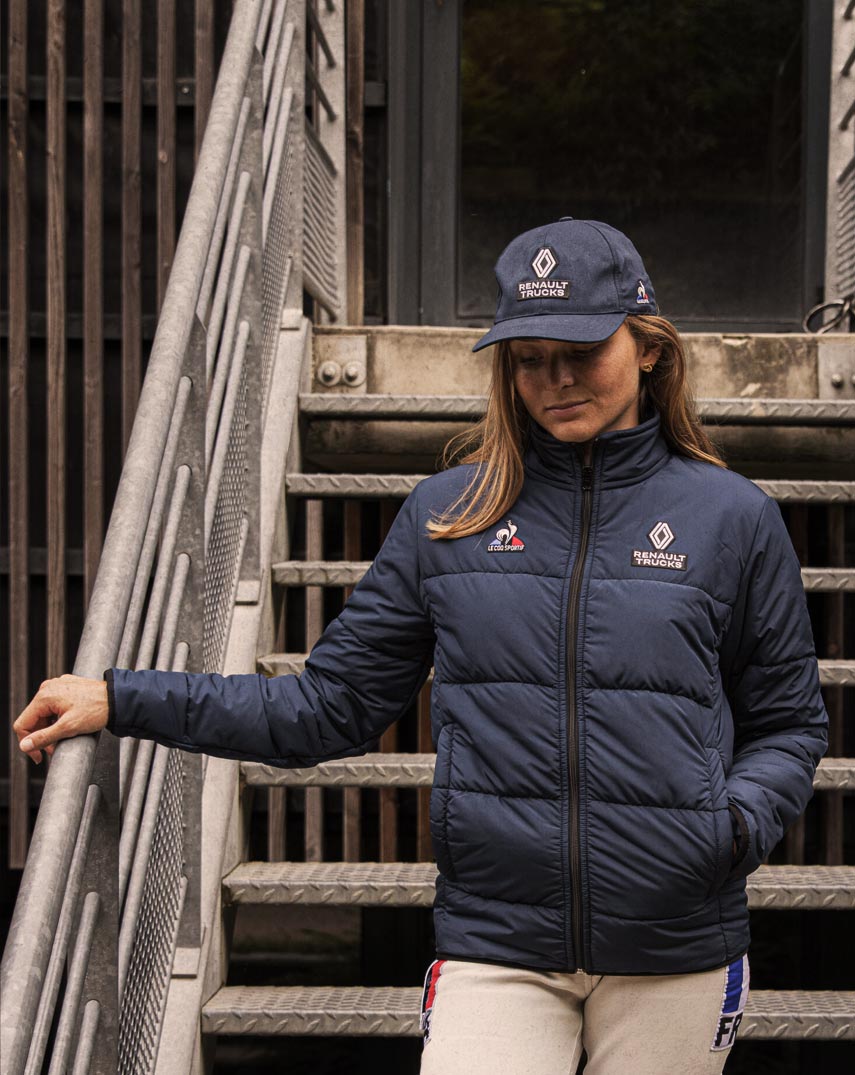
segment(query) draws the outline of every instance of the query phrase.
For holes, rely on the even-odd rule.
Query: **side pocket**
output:
[[[447,877],[450,881],[454,881],[455,875],[447,840],[447,817],[449,797],[450,765],[451,745],[453,738],[453,725],[445,724],[441,729],[438,737],[434,781],[430,797],[429,824],[435,861],[439,872]]]
[[[707,895],[708,900],[712,899],[718,892],[730,873],[733,866],[732,833],[729,810],[725,808],[724,810],[715,809],[712,813],[717,853],[716,868],[713,883]]]

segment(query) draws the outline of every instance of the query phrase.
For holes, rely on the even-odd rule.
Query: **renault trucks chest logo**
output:
[[[509,518],[504,527],[500,528],[496,533],[496,538],[487,546],[487,551],[492,553],[501,552],[522,552],[525,548],[524,542],[516,536],[518,528]]]
[[[538,278],[537,280],[526,280],[518,282],[518,301],[527,299],[544,298],[556,298],[569,299],[569,280],[551,279],[546,279],[558,265],[558,257],[550,247],[546,246],[540,249],[531,261],[531,266]]]
[[[647,535],[648,539],[653,547],[653,551],[633,549],[631,561],[632,566],[643,567],[666,568],[677,570],[686,570],[687,564],[687,554],[666,551],[675,539],[675,535],[666,521],[658,521]]]

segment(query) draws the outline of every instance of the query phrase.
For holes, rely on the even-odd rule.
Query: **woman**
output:
[[[496,344],[488,408],[465,462],[424,480],[405,501],[372,567],[312,651],[301,676],[228,676],[108,669],[104,681],[49,680],[14,725],[24,748],[36,758],[64,735],[107,728],[188,750],[296,767],[365,752],[412,701],[433,666],[432,719],[437,756],[429,819],[439,875],[434,914],[437,952],[424,980],[422,1075],[572,1072],[585,1046],[588,1075],[719,1073],[735,1036],[748,988],[746,877],[766,857],[809,800],[815,768],[825,750],[827,722],[799,565],[776,502],[721,462],[700,426],[686,387],[683,346],[673,325],[657,315],[654,291],[636,249],[623,234],[603,223],[565,218],[514,238],[495,265],[499,291],[496,322],[474,349]]]

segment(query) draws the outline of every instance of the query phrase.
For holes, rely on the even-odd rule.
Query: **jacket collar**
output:
[[[592,458],[595,483],[610,487],[629,485],[644,480],[668,461],[671,451],[662,432],[659,412],[653,409],[651,415],[635,427],[607,431],[594,438]],[[525,470],[555,484],[576,486],[581,483],[582,453],[578,444],[560,441],[538,423],[531,419],[524,454]]]

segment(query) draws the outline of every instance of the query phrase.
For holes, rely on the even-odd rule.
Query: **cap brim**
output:
[[[529,315],[505,319],[497,323],[471,348],[474,352],[504,339],[519,338],[539,338],[563,340],[573,342],[598,342],[611,336],[620,326],[629,314],[625,311],[611,313],[567,315],[551,314]]]

